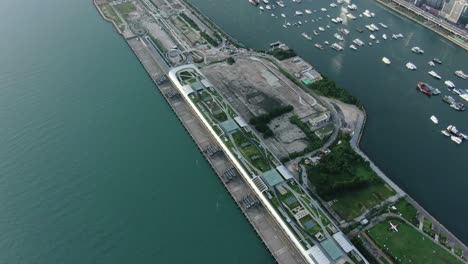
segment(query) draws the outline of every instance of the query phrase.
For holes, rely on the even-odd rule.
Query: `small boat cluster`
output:
[[[458,131],[458,129],[453,125],[449,125],[446,129],[441,131],[442,134],[448,137],[454,142],[458,144],[460,144],[465,141],[468,140],[468,135],[462,133]]]

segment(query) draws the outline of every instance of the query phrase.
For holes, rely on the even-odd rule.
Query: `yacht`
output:
[[[326,30],[322,27],[318,27],[318,30],[323,32],[324,31]]]
[[[314,43],[316,44],[314,46],[322,50],[324,49],[324,47],[318,43]]]
[[[312,14],[312,11],[309,9],[305,9],[305,13],[310,14]]]
[[[281,7],[285,7],[285,5],[283,1],[277,1],[276,3]]]
[[[303,12],[299,11],[295,11],[295,16],[299,16],[303,15]]]
[[[441,130],[441,133],[446,136],[449,137],[451,136],[449,132],[446,130]]]
[[[433,114],[430,118],[433,123],[438,124],[438,121],[437,116],[436,118]]]
[[[264,7],[262,6],[261,6],[258,8],[262,11],[264,11]]]
[[[350,31],[344,28],[340,30],[342,31],[341,32],[346,35],[349,35]]]
[[[325,41],[324,44],[329,45],[329,42],[327,41]]]
[[[462,139],[456,136],[450,136],[452,141],[458,144],[461,144],[462,143]]]
[[[341,41],[345,40],[344,39],[342,36],[337,33],[336,32],[333,36],[337,39]]]
[[[373,32],[376,30],[373,28],[369,25],[365,25],[365,26],[369,31]]]
[[[455,88],[455,84],[451,81],[449,80],[447,80],[443,83],[449,88]]]
[[[328,9],[324,8],[319,9],[323,12],[327,12],[327,10]]]
[[[349,48],[351,48],[353,50],[357,50],[357,47],[356,46],[352,44],[352,45],[349,46]]]
[[[353,40],[353,43],[359,46],[362,46],[366,44],[358,38],[357,38]]]
[[[331,46],[332,48],[338,51],[342,51],[343,49],[343,47],[336,43],[333,43]]]
[[[345,15],[347,16],[347,17],[354,20],[355,19],[357,18],[353,15],[354,14],[349,13]]]
[[[388,58],[384,57],[382,59],[383,63],[387,64],[387,65],[391,64],[391,62]]]
[[[375,40],[377,38],[372,34],[371,33],[369,37],[373,40]]]
[[[381,22],[379,23],[378,23],[381,27],[386,29],[387,28],[389,27]]]
[[[386,34],[382,34],[382,38],[385,40],[387,40],[387,35]]]
[[[349,5],[347,6],[349,10],[357,10],[357,6],[354,4]]]
[[[454,72],[455,75],[463,79],[467,79],[468,77],[467,73],[466,75],[462,70],[458,70]]]
[[[320,34],[321,33],[319,33],[315,30],[313,30],[314,35],[316,35],[316,36]]]
[[[424,54],[424,51],[420,48],[416,46],[414,47],[413,48],[412,46],[411,51],[417,54]],[[398,37],[400,36],[398,35],[397,35]]]
[[[305,38],[309,40],[312,40],[312,37],[307,34],[308,33],[303,32],[301,35]]]
[[[338,6],[334,3],[331,3],[330,6],[331,7],[335,8],[336,7]]]
[[[339,17],[337,17],[336,20],[340,23],[344,22],[343,21],[343,19]]]
[[[437,79],[441,79],[441,75],[440,77],[435,71],[429,71],[428,74]]]
[[[338,21],[334,18],[331,19],[331,20],[333,23],[338,24]]]
[[[271,10],[271,6],[270,5],[266,5],[265,7],[267,10]]]
[[[380,29],[374,24],[370,24],[370,27],[377,31]]]
[[[432,61],[438,64],[442,64],[442,61],[441,60],[437,58],[433,58]]]
[[[411,70],[416,70],[417,69],[416,65],[410,62],[409,61],[406,65],[407,68]]]
[[[432,61],[429,61],[428,64],[432,67],[436,66],[434,65],[436,64]]]
[[[281,17],[286,18],[286,15],[283,13],[281,13]]]
[[[267,4],[265,5],[269,4],[269,0],[261,0],[265,3],[263,4]]]

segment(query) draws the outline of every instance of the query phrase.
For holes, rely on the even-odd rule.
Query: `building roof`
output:
[[[269,186],[273,186],[284,181],[284,180],[275,168],[271,170],[263,173],[262,178],[266,181]]]
[[[329,264],[330,262],[328,258],[326,256],[321,250],[318,246],[314,246],[308,250],[307,251],[307,252],[312,258],[316,260],[317,263],[322,264]]]
[[[236,122],[240,127],[244,127],[248,126],[248,125],[242,117],[238,116],[234,117],[234,119]]]
[[[229,133],[233,131],[238,129],[240,127],[231,119],[225,121],[220,124],[223,130],[227,133]]]
[[[338,232],[333,235],[333,237],[335,240],[341,247],[346,253],[348,253],[354,249],[354,245],[353,247],[350,242],[345,238],[342,232]]]
[[[333,260],[335,260],[341,257],[342,256],[342,252],[338,246],[330,239],[326,239],[320,243],[323,248],[331,258]]]
[[[191,86],[187,84],[188,85],[185,85],[181,87],[184,94],[185,93],[187,95],[188,95],[194,92],[194,91],[191,87]]]
[[[289,172],[285,166],[282,165],[277,167],[276,168],[280,174],[281,174],[283,178],[287,180],[293,178],[293,177],[290,172]]]

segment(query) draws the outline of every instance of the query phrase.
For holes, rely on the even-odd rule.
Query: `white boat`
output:
[[[327,41],[325,41],[324,44],[329,45],[329,42]]]
[[[447,87],[451,88],[455,88],[455,84],[451,81],[450,80],[446,80],[444,83]]]
[[[357,50],[357,47],[356,46],[352,44],[352,45],[349,46],[349,48],[351,48],[353,50]]]
[[[433,114],[430,118],[430,119],[433,123],[438,124],[438,121],[437,116],[436,118]]]
[[[446,136],[449,137],[451,136],[449,132],[446,130],[441,130],[441,133]]]
[[[433,61],[429,61],[428,63],[431,67],[435,67],[435,63]]]
[[[349,35],[350,31],[344,28],[340,30],[342,31],[341,32],[346,35]]]
[[[373,46],[372,42],[369,42],[368,44],[369,46]]]
[[[312,40],[312,37],[307,34],[308,33],[303,32],[301,35],[305,38],[309,40]]]
[[[387,35],[386,34],[382,34],[382,38],[385,40],[387,40]]]
[[[409,62],[405,65],[408,69],[412,70],[416,70],[417,69],[416,65],[410,62]]]
[[[312,11],[309,9],[305,9],[305,13],[310,14],[312,14]]]
[[[371,33],[369,37],[373,40],[375,40],[377,38],[372,34]]]
[[[343,49],[343,47],[336,43],[333,43],[331,46],[332,48],[338,51],[342,51]]]
[[[466,75],[462,70],[458,70],[454,72],[455,75],[463,79],[467,79],[468,77],[467,73]]]
[[[460,138],[456,136],[454,136],[452,134],[451,139],[452,141],[458,144],[461,144],[463,140]]]
[[[362,46],[366,44],[358,38],[357,38],[353,40],[353,43],[359,46]]]
[[[286,15],[283,13],[281,13],[281,17],[286,18]]]
[[[344,22],[342,21],[344,20],[339,17],[337,17],[336,20],[340,23]]]
[[[287,28],[287,25],[283,24],[282,26],[285,28]]]
[[[428,74],[437,79],[441,79],[441,75],[440,77],[435,71],[429,71]]]
[[[341,41],[345,40],[344,39],[342,36],[337,33],[336,32],[333,36],[337,39]]]
[[[389,27],[381,22],[377,23],[383,28],[385,28],[385,29]]]
[[[326,28],[330,28],[330,25],[326,25]]]
[[[349,5],[347,6],[349,10],[357,10],[357,6],[354,4]]]
[[[337,0],[338,5],[339,4],[341,4],[345,1],[343,0]]]
[[[266,5],[265,7],[267,10],[271,10],[271,6],[270,5]]]
[[[322,27],[318,27],[318,30],[323,32],[324,31],[326,30]]]
[[[374,24],[370,24],[370,27],[377,31],[380,29]]]
[[[328,9],[324,8],[319,9],[323,12],[327,12],[327,10]]]
[[[347,17],[354,20],[355,19],[357,18],[353,15],[354,14],[349,13],[345,15],[347,16]]]
[[[400,38],[403,38],[404,37],[403,34],[400,33],[396,35]],[[423,49],[422,51],[421,49],[422,53],[424,53]]]
[[[336,7],[338,6],[334,3],[331,3],[330,6],[331,7],[335,8]]]
[[[262,6],[261,6],[258,8],[262,11],[264,11],[264,7]]]
[[[327,18],[330,18],[331,16],[327,14],[327,16],[326,14]]]
[[[338,24],[338,21],[334,18],[331,19],[331,20],[333,23]]]
[[[391,64],[391,62],[388,58],[384,57],[382,58],[382,62],[386,64],[387,65]]]
[[[302,25],[302,22],[300,21],[296,22],[300,25]]]
[[[376,42],[374,43],[379,44],[380,42],[380,40],[376,40]]]
[[[299,16],[303,15],[303,12],[299,11],[295,11],[295,16]]]
[[[411,51],[417,54],[424,54],[424,50],[423,50],[420,48],[416,46],[414,47],[413,48],[412,46]],[[397,35],[395,36],[399,37],[401,36]]]
[[[277,1],[276,3],[281,7],[285,7],[285,5],[283,1]]]
[[[371,17],[375,17],[375,13],[372,12],[370,13]]]
[[[371,15],[369,11],[367,10],[361,14],[363,14],[363,15],[369,18],[371,17]]]
[[[289,22],[286,23],[287,26],[291,26],[291,23]]]
[[[376,30],[373,28],[369,25],[365,25],[365,26],[369,31],[373,32]]]
[[[319,33],[315,30],[312,32],[316,35],[317,35],[321,34]]]
[[[269,0],[261,0],[265,3],[263,4],[269,4]]]

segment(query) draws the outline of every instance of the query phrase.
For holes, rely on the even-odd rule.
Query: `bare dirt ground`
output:
[[[294,125],[290,123],[289,118],[294,114],[305,120],[316,113],[318,109],[322,109],[317,104],[316,100],[306,93],[300,88],[296,86],[283,75],[279,73],[273,65],[266,61],[248,58],[237,58],[235,63],[232,66],[225,63],[219,63],[207,66],[201,69],[207,77],[218,89],[244,119],[249,120],[254,116],[256,116],[267,113],[274,108],[283,105],[292,105],[294,108],[294,113],[289,113],[273,120],[268,126],[273,130],[275,137],[264,140],[277,157],[281,158],[292,152],[301,151],[307,146],[308,142],[303,132]]]
[[[346,122],[347,128],[348,128],[352,131],[354,131],[355,130],[359,115],[363,114],[361,110],[355,106],[353,105],[344,103],[338,100],[324,97],[321,97],[321,99],[329,102],[338,106],[340,110],[341,110],[339,114],[342,114],[341,118]]]

